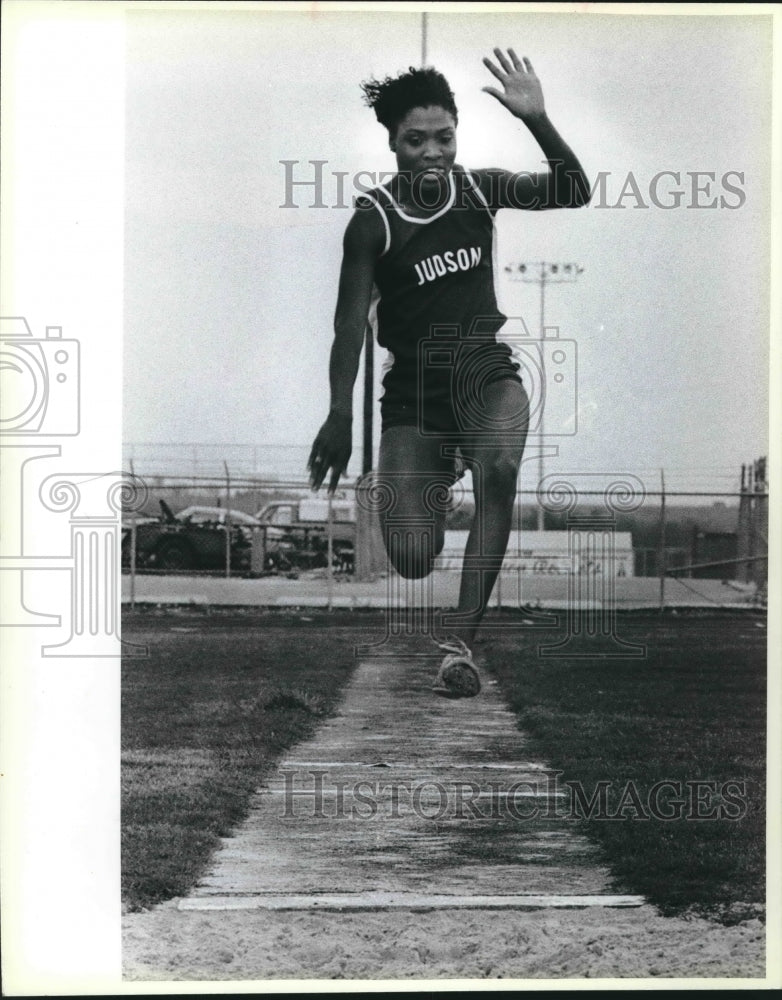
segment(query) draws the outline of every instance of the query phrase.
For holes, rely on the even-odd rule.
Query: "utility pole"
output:
[[[373,468],[373,429],[374,385],[374,332],[372,326],[368,322],[365,333],[363,421],[362,474],[367,474]],[[428,54],[428,15],[425,11],[421,13],[421,67],[426,66]]]
[[[546,336],[545,315],[545,290],[547,284],[571,282],[575,282],[585,268],[575,263],[555,263],[542,261],[536,262],[521,261],[506,265],[505,270],[511,280],[538,284],[540,288],[539,352],[540,383],[544,394],[546,387],[545,356],[543,344]],[[544,480],[544,447],[545,427],[544,422],[545,398],[539,402],[538,434],[540,442],[538,465],[539,483]],[[544,511],[542,506],[538,504],[537,517],[537,530],[544,531]],[[533,407],[536,401],[531,399]]]
[[[363,437],[362,460],[362,475],[365,475],[371,471],[373,466],[373,423],[374,401],[374,331],[372,326],[369,322],[366,327],[365,336],[364,392],[363,405]]]

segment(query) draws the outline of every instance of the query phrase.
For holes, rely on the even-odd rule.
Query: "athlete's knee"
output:
[[[432,569],[435,557],[442,548],[443,539],[430,529],[420,530],[405,529],[400,527],[386,532],[385,545],[391,563],[401,576],[408,579],[418,579],[428,576]]]
[[[515,455],[504,453],[499,453],[488,461],[483,468],[484,488],[494,496],[502,496],[515,495],[517,485],[519,466],[519,460]]]
[[[436,556],[440,554],[444,547],[445,537],[444,522],[444,518],[439,520],[435,527],[434,534],[434,555]]]

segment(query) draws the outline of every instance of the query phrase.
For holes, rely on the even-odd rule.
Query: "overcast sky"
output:
[[[480,61],[496,44],[529,56],[543,84],[550,117],[594,179],[605,171],[604,190],[582,211],[502,212],[497,220],[500,307],[538,334],[539,292],[537,285],[510,282],[501,267],[512,260],[575,261],[585,269],[577,282],[547,289],[546,324],[558,327],[578,374],[577,434],[558,438],[559,453],[550,470],[640,471],[654,486],[660,466],[682,487],[735,487],[740,464],[767,452],[767,395],[771,18],[735,16],[638,16],[471,12],[428,15],[428,61],[448,76],[460,111],[458,162],[470,167],[540,168],[540,153],[523,126],[480,88],[494,82]],[[370,75],[392,74],[421,60],[420,13],[285,13],[215,10],[130,13],[127,24],[124,441],[267,445],[268,472],[298,472],[328,407],[327,370],[342,234],[351,210],[341,207],[336,172],[346,171],[344,203],[349,203],[355,172],[393,170],[385,132],[361,101],[359,82]],[[325,160],[323,195],[328,208],[311,208],[311,187],[294,189],[296,208],[286,207],[284,160],[297,160],[295,180],[313,179],[311,160]],[[360,471],[360,422],[357,418],[352,473]],[[660,177],[656,200],[671,209],[654,205],[649,186],[662,170],[681,175]],[[690,172],[713,173],[694,192]]]

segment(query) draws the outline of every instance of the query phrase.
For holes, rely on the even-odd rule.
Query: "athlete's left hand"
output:
[[[519,59],[513,49],[509,47],[507,57],[498,47],[493,50],[500,69],[488,58],[483,59],[484,64],[503,86],[504,92],[492,87],[483,87],[483,91],[492,95],[515,116],[523,120],[539,117],[545,113],[544,99],[541,85],[528,58]]]

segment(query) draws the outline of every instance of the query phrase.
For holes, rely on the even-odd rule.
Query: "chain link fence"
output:
[[[137,574],[179,574],[249,578],[281,576],[319,581],[330,594],[334,580],[357,582],[373,580],[388,573],[377,513],[360,500],[368,480],[347,481],[333,498],[314,497],[300,473],[307,451],[294,445],[272,450],[280,456],[273,476],[245,471],[271,459],[261,446],[158,445],[126,448],[127,466],[141,486],[133,507],[123,518],[123,569],[134,581]],[[657,579],[661,608],[672,578],[681,590],[696,580],[724,580],[762,605],[766,594],[768,541],[768,496],[764,461],[743,467],[737,489],[713,489],[725,472],[689,473],[689,489],[677,486],[688,476],[684,472],[607,476],[594,490],[592,473],[545,477],[548,482],[518,490],[512,532],[498,588],[508,572],[527,579],[590,575],[621,580]],[[469,473],[453,490],[446,516],[446,542],[435,568],[458,571],[474,509]],[[537,530],[540,505],[544,507],[542,532]],[[283,476],[285,467],[298,470],[298,475]],[[570,491],[565,507],[558,492]]]

